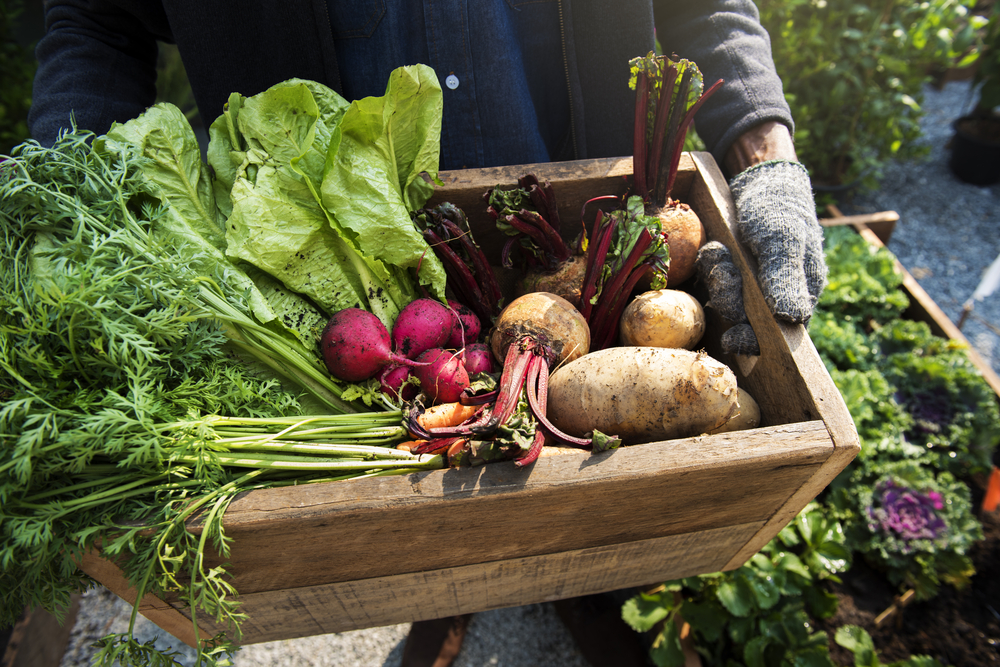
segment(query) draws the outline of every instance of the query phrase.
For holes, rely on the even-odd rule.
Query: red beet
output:
[[[461,357],[457,351],[435,348],[426,351],[419,356],[417,361],[423,363],[412,371],[420,381],[422,390],[434,403],[448,403],[457,402],[463,391],[470,385],[469,376]]]
[[[401,311],[393,325],[391,337],[393,351],[409,359],[414,359],[427,350],[444,346],[450,338],[455,325],[455,315],[449,307],[431,298],[420,298],[411,302]]]
[[[348,308],[339,311],[333,315],[324,329],[321,338],[321,351],[328,370],[335,378],[349,382],[359,382],[374,377],[391,362],[410,364],[414,362],[393,353],[390,346],[390,336],[388,330],[374,314],[359,308]]]
[[[454,300],[448,300],[448,304],[457,315],[457,321],[451,335],[446,344],[448,348],[461,349],[477,341],[481,331],[481,324],[477,315],[468,307]]]

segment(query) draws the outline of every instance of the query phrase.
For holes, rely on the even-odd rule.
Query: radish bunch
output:
[[[417,395],[417,386],[411,378],[418,380],[420,389],[433,402],[457,402],[462,393],[470,384],[470,376],[480,372],[492,372],[492,357],[484,363],[481,347],[474,343],[481,333],[481,325],[478,317],[470,309],[455,301],[449,301],[447,305],[430,298],[412,300],[400,313],[389,332],[376,315],[359,308],[342,309],[332,316],[322,333],[320,345],[323,358],[329,372],[337,379],[348,382],[361,382],[378,377],[382,391],[395,400],[411,400]],[[467,361],[473,361],[471,374],[466,366]]]

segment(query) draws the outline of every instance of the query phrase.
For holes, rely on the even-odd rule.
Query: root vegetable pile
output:
[[[549,372],[556,364],[580,358],[589,351],[589,328],[580,313],[566,300],[554,294],[535,292],[517,298],[502,311],[495,324],[490,343],[495,357],[504,360],[500,379],[491,403],[487,403],[471,418],[457,426],[426,428],[419,423],[420,409],[412,410],[408,425],[410,433],[426,442],[411,450],[416,453],[437,453],[445,451],[453,464],[510,458],[519,466],[528,465],[536,460],[547,438],[569,445],[600,450],[617,446],[618,440],[599,433],[571,436],[553,425],[546,416]]]

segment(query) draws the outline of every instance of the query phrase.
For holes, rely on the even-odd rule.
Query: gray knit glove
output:
[[[777,319],[793,323],[807,323],[826,282],[827,271],[823,251],[823,233],[817,219],[810,178],[805,168],[799,163],[786,160],[775,160],[752,166],[733,178],[730,185],[736,206],[738,239],[750,248],[758,263],[758,281],[768,306]],[[759,346],[745,315],[742,298],[742,281],[727,249],[719,244],[709,243],[699,253],[698,274],[708,287],[710,303],[724,318],[735,324],[722,337],[723,352],[739,354],[759,354]]]
[[[817,219],[810,178],[804,166],[799,163],[786,160],[774,160],[750,167],[731,180],[730,186],[736,205],[740,241],[748,246],[758,261],[758,281],[768,306],[777,319],[793,323],[808,323],[815,305],[826,284],[827,271],[823,249],[823,233]]]
[[[710,241],[699,249],[696,262],[696,268],[699,279],[707,287],[709,294],[708,306],[714,309],[718,314],[733,325],[723,333],[720,343],[724,353],[754,356],[760,354],[759,344],[745,313],[742,296],[742,276],[733,262],[730,251],[719,241]]]

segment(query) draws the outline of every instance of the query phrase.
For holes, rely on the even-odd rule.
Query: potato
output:
[[[723,425],[709,432],[711,434],[715,434],[749,429],[758,427],[760,425],[761,415],[759,406],[753,397],[743,388],[738,388],[738,412],[734,415]]]
[[[621,344],[628,346],[644,346],[691,349],[699,342],[705,332],[705,313],[699,301],[683,290],[662,289],[641,293],[627,305],[621,317],[620,328]]]
[[[703,353],[680,349],[649,347],[615,347],[592,352],[556,370],[549,379],[548,415],[555,426],[571,435],[584,437],[595,429],[609,435],[618,435],[625,445],[686,437],[706,433],[726,423],[736,413],[738,392],[736,377],[729,367]]]

